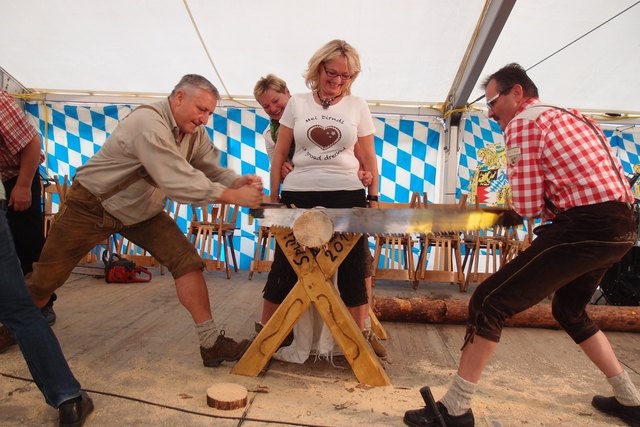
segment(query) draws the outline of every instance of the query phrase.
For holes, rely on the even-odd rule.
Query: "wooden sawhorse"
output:
[[[253,341],[246,352],[233,368],[231,373],[256,377],[267,364],[284,339],[310,304],[314,304],[346,358],[359,382],[364,384],[376,386],[390,385],[390,381],[379,360],[367,342],[333,286],[332,277],[342,262],[361,236],[357,234],[334,234],[330,241],[315,256],[309,248],[303,248],[297,241],[292,231],[287,229],[272,227],[276,240],[298,276],[298,281],[271,318]]]

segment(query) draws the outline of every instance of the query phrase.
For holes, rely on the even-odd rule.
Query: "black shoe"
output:
[[[592,406],[604,413],[617,417],[625,421],[628,425],[637,427],[640,426],[640,405],[634,406],[627,406],[623,405],[614,397],[594,396],[592,400]]]
[[[2,353],[9,349],[11,346],[16,345],[16,341],[14,336],[7,326],[3,325],[0,328],[0,353]]]
[[[59,427],[81,427],[84,423],[88,415],[93,411],[94,407],[93,402],[86,392],[82,391],[81,392],[80,400],[72,399],[72,401],[61,404],[58,409],[59,413]]]
[[[230,338],[225,337],[225,331],[221,330],[219,335],[216,341],[212,347],[208,349],[200,347],[200,351],[204,366],[207,367],[215,367],[219,365],[224,361],[235,361],[240,359],[249,346],[251,342],[247,339],[237,342]]]
[[[42,314],[45,318],[50,326],[54,324],[56,320],[56,314],[54,310],[53,309],[53,303],[56,299],[57,301],[57,296],[54,292],[45,306],[41,308],[41,312]]]
[[[459,416],[455,416],[449,415],[446,407],[440,402],[433,403],[433,399],[429,387],[421,387],[420,392],[428,406],[420,409],[406,411],[403,420],[405,424],[414,427],[473,427],[475,424],[474,417],[471,409]]]

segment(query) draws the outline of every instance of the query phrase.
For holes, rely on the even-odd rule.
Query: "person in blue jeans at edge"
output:
[[[80,427],[93,409],[93,403],[88,394],[80,389],[80,385],[69,368],[58,341],[45,318],[33,302],[26,285],[6,216],[7,210],[7,201],[4,187],[0,182],[0,321],[13,333],[34,380],[44,396],[47,404],[59,410],[59,427]],[[0,341],[7,339],[8,330],[4,327],[0,336]]]

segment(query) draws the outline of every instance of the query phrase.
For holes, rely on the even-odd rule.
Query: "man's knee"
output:
[[[577,312],[570,311],[563,305],[559,303],[554,299],[552,306],[552,315],[561,327],[571,338],[576,344],[579,344],[592,336],[599,331],[598,327],[588,315],[584,309]]]
[[[177,259],[169,265],[167,267],[173,276],[174,280],[178,280],[183,277],[189,274],[197,272],[202,273],[205,267],[205,264],[201,257],[196,253],[196,257],[191,254],[189,254],[181,257]]]
[[[484,297],[476,292],[469,301],[469,313],[467,331],[467,335],[477,335],[494,342],[499,342],[505,319],[505,316],[492,304],[490,299]]]

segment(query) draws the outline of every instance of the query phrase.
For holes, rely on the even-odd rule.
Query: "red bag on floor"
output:
[[[105,281],[108,283],[135,283],[148,282],[152,279],[152,275],[150,271],[144,267],[138,266],[132,261],[122,258],[119,254],[113,253],[109,254],[106,250],[101,257],[105,265]]]

